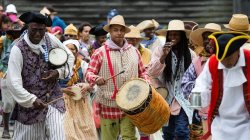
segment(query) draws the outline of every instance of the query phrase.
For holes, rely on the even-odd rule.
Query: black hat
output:
[[[229,56],[242,47],[250,38],[247,34],[240,32],[235,32],[231,31],[229,32],[216,32],[210,35],[209,38],[214,40],[215,41],[216,51],[216,56],[219,61],[221,61],[225,58]]]
[[[50,27],[52,24],[52,22],[50,18],[51,17],[45,16],[39,13],[27,12],[23,14],[18,18],[26,24],[32,23],[33,22],[37,23],[44,24],[48,27]]]
[[[107,34],[109,32],[106,32],[103,28],[103,26],[96,26],[92,28],[91,27],[90,34],[97,36],[103,36]]]

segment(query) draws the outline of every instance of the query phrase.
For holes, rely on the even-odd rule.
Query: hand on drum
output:
[[[66,87],[68,88],[64,88],[63,87],[62,92],[70,96],[74,96],[76,94],[72,92],[71,87]]]
[[[78,85],[81,89],[81,94],[84,96],[85,95],[87,91],[91,90],[92,88],[89,83],[79,83]]]
[[[98,77],[95,81],[95,82],[98,86],[105,85],[106,84],[106,80],[102,77]]]
[[[59,76],[59,74],[57,70],[50,70],[48,71],[44,71],[42,75],[42,80],[43,80],[47,82],[53,82],[57,80]]]

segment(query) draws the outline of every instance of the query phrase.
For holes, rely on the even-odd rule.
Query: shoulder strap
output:
[[[107,57],[109,70],[111,75],[114,86],[114,90],[113,94],[111,98],[114,99],[116,98],[116,95],[118,91],[118,88],[117,87],[115,78],[112,76],[114,76],[114,72],[110,57],[109,51],[107,45],[105,45],[105,49]]]
[[[243,69],[245,75],[247,80],[243,85],[244,100],[245,100],[246,107],[250,115],[250,92],[249,94],[250,88],[250,81],[249,83],[250,77],[250,73],[249,75],[250,67],[250,52],[249,50],[245,50],[244,48],[245,61],[246,65]]]

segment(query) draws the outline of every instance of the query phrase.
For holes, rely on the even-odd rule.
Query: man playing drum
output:
[[[98,85],[98,89],[96,97],[96,100],[98,104],[98,108],[101,118],[101,132],[102,130],[101,139],[104,140],[116,140],[120,132],[123,140],[136,140],[135,133],[135,127],[128,118],[118,107],[115,100],[117,91],[124,83],[128,81],[132,78],[139,78],[148,79],[145,69],[143,65],[139,51],[133,46],[128,44],[124,37],[125,33],[128,33],[130,30],[125,24],[123,17],[120,15],[116,15],[118,16],[113,17],[109,24],[104,26],[104,30],[110,33],[110,39],[105,42],[105,45],[96,50],[92,56],[89,66],[86,73],[86,78],[89,83]],[[105,80],[108,78],[124,70],[125,71],[123,74],[119,75],[114,78],[110,80]]]
[[[16,114],[14,118],[16,120],[14,128],[14,139],[23,140],[42,140],[46,139],[55,140],[63,140],[65,139],[63,127],[63,118],[65,110],[64,103],[57,79],[60,78],[65,78],[73,67],[74,57],[70,50],[65,47],[55,36],[46,32],[46,26],[51,26],[51,20],[41,14],[27,12],[20,16],[20,20],[28,24],[28,30],[13,47],[11,51],[8,65],[7,80],[7,84],[14,99],[17,103],[15,108]],[[56,69],[52,69],[49,67],[48,56],[48,50],[57,47],[64,49],[67,52],[68,58],[67,62],[70,69],[63,67]],[[59,98],[62,98],[48,105],[47,103]]]

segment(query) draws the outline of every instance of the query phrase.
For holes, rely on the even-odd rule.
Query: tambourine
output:
[[[72,96],[72,99],[75,100],[80,100],[82,98],[81,89],[79,86],[73,86],[72,85],[71,90],[74,94],[74,96]]]
[[[78,100],[82,99],[80,98],[85,98],[89,93],[90,92],[88,92],[83,95],[81,93],[81,88],[77,85],[74,86],[73,87],[72,85],[71,90],[74,94],[74,96],[72,96],[72,99],[77,101]],[[86,96],[84,96],[85,94]]]
[[[49,61],[50,65],[54,68],[58,68],[64,65],[66,64],[64,63],[66,63],[68,59],[68,55],[66,51],[64,49],[60,48],[54,48],[50,50],[48,56]]]

